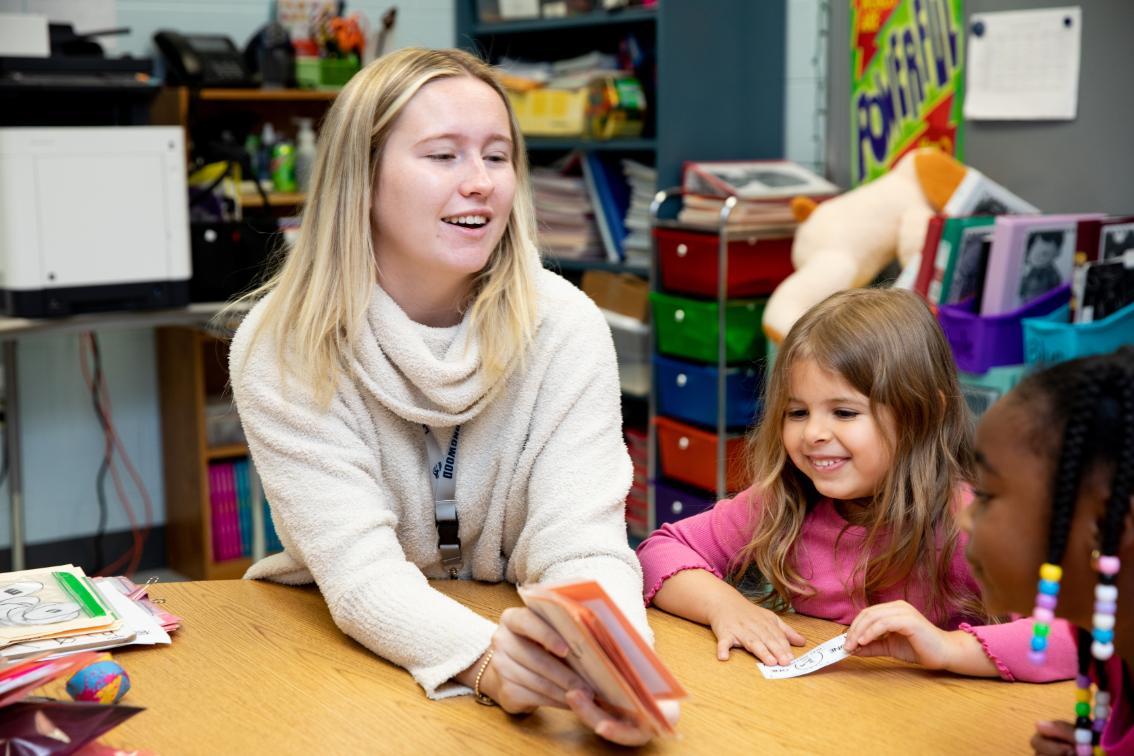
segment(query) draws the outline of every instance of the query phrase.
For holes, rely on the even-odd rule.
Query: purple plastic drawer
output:
[[[656,482],[655,487],[655,527],[660,527],[667,522],[673,522],[703,511],[711,506],[716,502],[694,494]]]
[[[955,304],[941,305],[938,310],[938,319],[949,343],[959,370],[974,373],[984,373],[993,367],[1024,363],[1023,333],[1022,320],[1028,318],[1068,319],[1066,307],[1070,298],[1070,286],[1062,286],[1047,293],[1016,310],[1002,314],[982,317],[975,313],[975,300],[968,300]]]

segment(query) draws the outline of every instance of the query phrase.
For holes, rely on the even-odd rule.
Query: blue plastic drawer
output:
[[[666,523],[673,522],[701,512],[711,507],[715,503],[710,499],[660,483],[655,483],[655,527],[660,527]]]
[[[655,356],[658,413],[704,426],[715,427],[717,422],[717,367]],[[755,367],[731,367],[726,370],[726,425],[730,428],[744,428],[752,423],[759,407],[760,373]]]

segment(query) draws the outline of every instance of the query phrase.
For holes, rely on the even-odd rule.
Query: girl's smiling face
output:
[[[892,463],[891,440],[896,436],[893,418],[883,409],[881,419],[875,417],[868,398],[856,390],[840,375],[823,367],[813,359],[805,358],[800,360],[790,369],[788,405],[783,420],[782,435],[784,446],[793,464],[810,479],[820,494],[834,499],[847,500],[871,497],[878,491]]]

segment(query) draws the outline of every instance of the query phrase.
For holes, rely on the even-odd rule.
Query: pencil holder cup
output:
[[[1097,321],[1086,323],[1073,323],[1059,322],[1043,319],[1023,319],[1023,330],[1025,361],[1030,365],[1051,363],[1110,352],[1124,345],[1134,345],[1134,304],[1130,304]]]
[[[998,315],[982,316],[974,312],[976,308],[973,300],[939,306],[938,319],[953,352],[957,369],[971,373],[985,373],[992,367],[1024,363],[1023,328],[1022,321],[1026,318],[1049,320],[1055,322],[1067,322],[1069,314],[1070,287],[1065,284],[1035,299],[1016,310]]]

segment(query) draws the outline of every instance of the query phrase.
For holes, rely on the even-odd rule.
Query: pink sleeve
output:
[[[753,514],[749,506],[750,489],[733,498],[720,501],[710,509],[674,523],[666,523],[642,542],[636,551],[644,572],[644,601],[648,605],[665,580],[680,571],[690,569],[705,569],[723,580],[732,561],[748,542],[752,532]]]
[[[1074,630],[1066,621],[1057,618],[1052,624],[1048,639],[1046,663],[1038,666],[1032,663],[1028,657],[1032,633],[1032,622],[1029,617],[1001,624],[978,626],[962,623],[959,628],[977,638],[988,657],[996,666],[1002,679],[1009,681],[1034,682],[1048,682],[1075,678],[1078,661]]]
[[[968,622],[960,622],[957,628],[975,637],[980,643],[986,655],[995,665],[1002,679],[1009,681],[1036,682],[1048,682],[1074,678],[1077,672],[1078,659],[1073,628],[1063,620],[1054,620],[1049,634],[1046,663],[1041,666],[1034,665],[1028,657],[1032,634],[1032,622],[1029,617],[999,624],[989,625],[974,625]],[[964,553],[968,537],[961,533],[953,559],[951,579],[961,582],[976,596],[980,596],[980,585],[973,577]],[[972,494],[966,489],[961,498],[961,508],[968,506]]]

